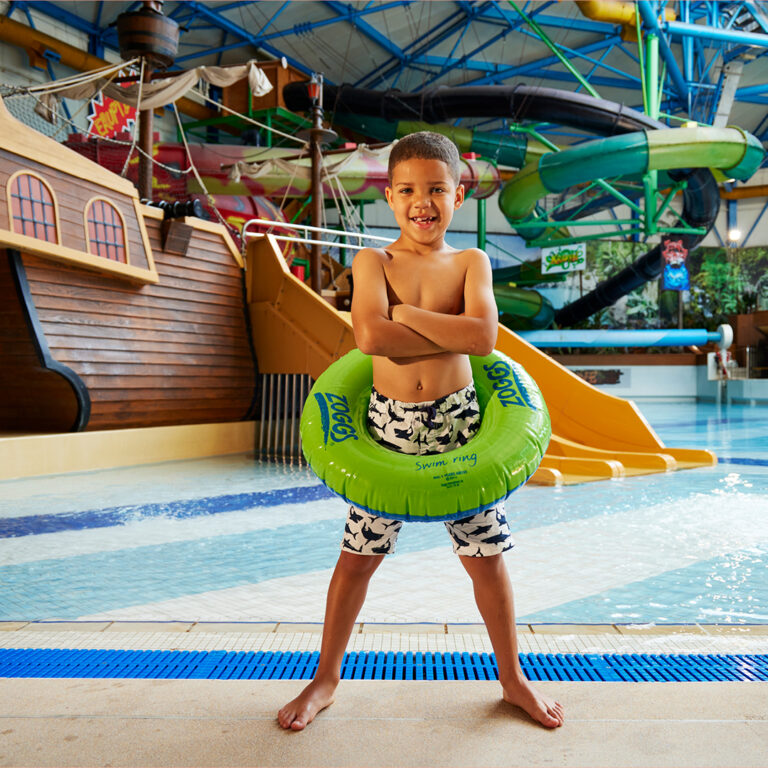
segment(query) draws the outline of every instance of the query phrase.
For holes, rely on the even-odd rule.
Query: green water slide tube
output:
[[[537,291],[509,285],[494,284],[493,290],[497,306],[502,315],[501,319],[504,325],[514,330],[519,329],[542,329],[550,327],[556,314],[551,302]]]
[[[552,152],[530,162],[500,191],[499,207],[514,228],[531,219],[538,200],[550,193],[560,193],[574,186],[598,179],[641,175],[649,171],[694,168],[712,168],[720,170],[730,178],[744,181],[751,177],[761,164],[765,152],[759,140],[749,133],[738,128],[717,128],[696,127],[641,131],[593,140],[559,152]],[[520,227],[517,232],[529,241],[542,233],[540,228]]]
[[[501,135],[445,124],[432,124],[424,122],[403,120],[391,121],[377,117],[338,112],[333,119],[334,125],[346,127],[355,132],[372,137],[381,142],[390,142],[415,132],[428,130],[438,132],[451,138],[462,153],[473,152],[500,165],[515,168],[521,168],[551,152],[549,148],[534,139],[530,139],[524,134]]]
[[[498,165],[520,168],[539,159],[551,151],[548,147],[524,135],[497,135],[451,125],[402,120],[392,121],[376,117],[345,113],[337,113],[334,118],[334,125],[341,126],[383,142],[390,142],[415,132],[427,130],[438,132],[451,138],[462,153],[472,152],[495,161]],[[549,327],[553,322],[555,311],[550,302],[537,291],[516,286],[494,284],[494,293],[504,324],[512,328],[541,329]],[[505,278],[518,281],[519,275],[510,275]],[[535,282],[542,282],[536,267],[538,278]]]

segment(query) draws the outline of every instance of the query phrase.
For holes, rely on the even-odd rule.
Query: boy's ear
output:
[[[392,198],[393,194],[391,187],[387,186],[385,189],[385,196],[390,208],[393,208]]]
[[[465,188],[463,184],[459,184],[456,189],[456,195],[454,204],[454,208],[457,209],[463,204],[465,197]]]

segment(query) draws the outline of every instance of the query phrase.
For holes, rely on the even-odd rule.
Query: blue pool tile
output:
[[[215,496],[137,505],[131,505],[76,512],[67,512],[0,518],[0,538],[13,538],[22,536],[110,527],[154,518],[187,519],[249,509],[278,506],[293,503],[306,503],[334,496],[324,485],[316,484],[311,486],[291,487],[251,493],[225,494]]]

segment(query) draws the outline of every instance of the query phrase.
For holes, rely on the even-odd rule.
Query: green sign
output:
[[[586,264],[586,242],[566,245],[542,248],[541,253],[541,275],[585,270]]]

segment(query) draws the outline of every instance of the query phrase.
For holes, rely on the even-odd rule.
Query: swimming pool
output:
[[[254,462],[250,457],[240,456],[0,482],[0,620],[94,619],[208,621],[322,621],[325,591],[337,554],[346,509],[306,469]],[[515,586],[518,621],[585,623],[768,623],[768,408],[703,404],[643,404],[643,412],[665,442],[678,447],[708,447],[723,459],[717,467],[560,488],[526,487],[511,496],[506,509],[518,546],[505,558]],[[387,560],[373,579],[361,622],[479,622],[469,582],[452,551],[442,523],[413,523],[401,532],[397,554]]]

